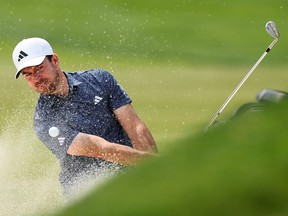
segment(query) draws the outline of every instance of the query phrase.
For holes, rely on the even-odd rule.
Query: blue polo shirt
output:
[[[113,113],[113,111],[120,107],[131,103],[131,100],[127,94],[116,81],[110,73],[99,69],[92,69],[92,70],[70,73],[64,73],[68,79],[69,87],[69,95],[65,97],[59,96],[40,95],[34,116],[34,128],[36,133],[39,138],[56,156],[60,162],[61,170],[60,181],[63,186],[70,184],[71,179],[75,179],[87,173],[92,174],[98,171],[102,168],[113,167],[118,167],[118,165],[100,159],[78,156],[71,156],[66,153],[73,140],[79,132],[96,135],[101,137],[111,142],[126,145],[132,147],[131,141],[128,136],[119,123]],[[53,138],[49,134],[50,127],[57,127],[60,132],[58,136]]]

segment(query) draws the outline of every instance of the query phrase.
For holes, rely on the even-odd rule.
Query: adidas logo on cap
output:
[[[18,57],[18,61],[19,63],[22,58],[23,60],[23,58],[28,56],[28,54],[21,50]]]

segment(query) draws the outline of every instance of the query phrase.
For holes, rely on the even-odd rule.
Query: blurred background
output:
[[[146,123],[153,134],[161,152],[167,151],[183,137],[200,133],[231,92],[263,53],[273,39],[265,30],[265,25],[270,19],[276,23],[281,35],[276,45],[254,72],[222,113],[219,120],[225,121],[237,107],[244,103],[255,101],[255,95],[264,88],[269,88],[288,91],[288,12],[288,0],[227,1],[197,0],[150,0],[142,1],[122,0],[74,1],[70,0],[46,1],[26,0],[28,1],[8,0],[1,3],[0,40],[1,106],[0,125],[0,203],[1,215],[29,215],[41,212],[50,212],[60,207],[63,200],[62,191],[58,182],[58,163],[52,154],[40,142],[33,132],[33,114],[38,94],[29,89],[23,78],[14,79],[15,69],[11,57],[13,49],[18,42],[27,37],[42,37],[49,41],[60,58],[60,65],[64,71],[72,72],[97,67],[111,72],[132,98],[135,109]]]

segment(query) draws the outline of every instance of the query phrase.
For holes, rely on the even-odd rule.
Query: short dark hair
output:
[[[51,63],[53,55],[46,55],[47,58]]]

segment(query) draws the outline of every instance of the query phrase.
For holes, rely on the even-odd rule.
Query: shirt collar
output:
[[[73,91],[73,89],[82,83],[82,82],[78,80],[73,76],[72,75],[71,73],[65,72],[64,73],[67,78],[70,92],[71,91]]]

